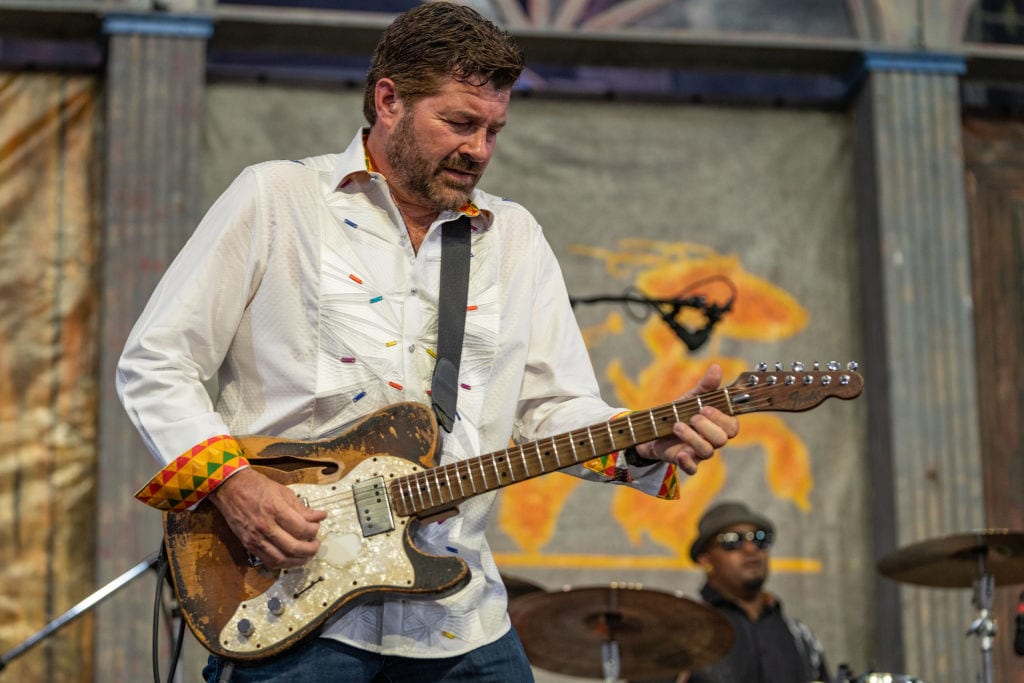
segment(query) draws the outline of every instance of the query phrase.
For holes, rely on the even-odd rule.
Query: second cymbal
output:
[[[706,666],[724,656],[734,641],[734,632],[727,620],[712,608],[673,593],[613,584],[609,586],[587,587],[526,595],[509,604],[511,618],[532,664],[541,668],[572,676],[602,678],[602,644],[610,640],[618,643],[620,655],[620,677],[634,679],[655,678]]]
[[[998,586],[1024,582],[1024,533],[1001,529],[995,529],[956,534],[918,542],[893,551],[878,563],[878,572],[896,581],[931,587],[971,587],[975,579],[979,578],[983,566],[985,573],[992,575]]]

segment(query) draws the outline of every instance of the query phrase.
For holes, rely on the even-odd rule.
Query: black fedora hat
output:
[[[750,510],[744,503],[732,501],[724,501],[713,506],[706,511],[698,523],[698,536],[691,546],[690,553],[691,559],[696,562],[698,557],[706,551],[709,544],[713,537],[726,528],[740,524],[751,524],[768,531],[774,533],[774,526],[767,518]]]

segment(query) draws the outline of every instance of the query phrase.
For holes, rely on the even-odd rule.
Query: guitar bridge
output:
[[[387,489],[382,476],[377,476],[353,485],[354,500],[363,536],[367,537],[390,531],[395,528]]]

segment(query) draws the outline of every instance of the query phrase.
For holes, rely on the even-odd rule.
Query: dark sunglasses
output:
[[[732,551],[739,550],[745,541],[750,542],[759,549],[766,549],[770,547],[774,540],[774,536],[772,532],[762,529],[752,531],[742,532],[729,531],[721,533],[716,536],[716,541],[719,547],[727,551]]]

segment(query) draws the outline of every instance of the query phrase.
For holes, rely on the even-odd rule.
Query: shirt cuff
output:
[[[637,468],[639,472],[637,476],[639,480],[634,478],[630,471],[623,451],[617,451],[608,455],[586,461],[580,464],[586,469],[600,474],[608,480],[623,483],[630,483],[661,499],[674,500],[679,498],[679,478],[677,468],[674,464],[658,462],[664,465],[664,469],[649,467]],[[654,482],[649,478],[660,475],[662,477],[657,487],[657,493],[654,494]]]
[[[157,509],[170,512],[182,512],[193,507],[211,493],[232,474],[250,465],[237,441],[229,435],[219,435],[197,444],[163,468],[134,495],[138,500]]]

